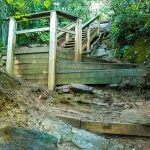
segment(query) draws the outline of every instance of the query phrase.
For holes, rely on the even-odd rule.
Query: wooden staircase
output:
[[[8,73],[24,79],[30,82],[38,83],[47,86],[50,90],[54,90],[56,85],[68,84],[72,83],[93,84],[119,84],[124,80],[128,80],[132,85],[137,83],[141,84],[145,83],[147,75],[149,74],[149,70],[145,69],[138,69],[137,65],[127,64],[117,64],[101,63],[100,60],[86,56],[85,53],[89,53],[91,49],[91,45],[94,41],[100,37],[100,15],[93,18],[84,24],[82,24],[82,20],[80,18],[58,11],[50,11],[46,12],[31,14],[26,19],[31,19],[50,18],[50,27],[17,31],[16,24],[22,21],[23,16],[18,19],[16,19],[13,17],[10,18],[8,46],[7,53],[7,59],[6,68]],[[45,46],[38,47],[32,48],[26,47],[18,48],[20,49],[15,48],[16,41],[15,40],[18,34],[32,33],[33,32],[50,32],[50,38],[49,45]],[[57,20],[57,16],[64,17],[74,22],[62,28],[59,27]]]

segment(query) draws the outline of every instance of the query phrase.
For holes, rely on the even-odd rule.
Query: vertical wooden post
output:
[[[90,51],[90,26],[89,24],[87,31],[87,51]]]
[[[14,55],[13,57],[15,47],[16,39],[16,22],[14,18],[12,17],[10,18],[9,27],[8,42],[7,50],[7,54],[6,67],[6,72],[7,70],[8,74],[13,75],[13,61],[14,57],[13,59]]]
[[[69,33],[66,33],[66,41],[69,41],[70,35]]]
[[[76,23],[75,30],[75,61],[82,61],[82,19],[78,19]]]
[[[98,33],[97,33],[99,36],[100,32],[100,21],[101,19],[99,15],[98,20]]]
[[[49,61],[48,76],[48,86],[49,90],[54,91],[56,82],[56,56],[57,40],[57,16],[56,11],[52,11],[50,15],[50,36],[49,51]]]

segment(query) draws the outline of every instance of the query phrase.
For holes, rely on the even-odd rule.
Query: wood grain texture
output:
[[[71,62],[65,61],[61,61],[57,63],[57,68],[58,70],[62,69],[63,71],[63,69],[68,71],[71,70],[69,71],[76,70],[99,70],[114,69],[132,69],[136,67],[138,65],[128,64],[119,64],[107,63],[91,62],[79,62],[69,61]]]
[[[76,23],[75,30],[75,61],[81,61],[82,59],[82,20],[80,19],[78,19]]]
[[[143,83],[144,85],[145,81],[145,77],[148,75],[148,71],[146,70],[127,69],[111,69],[109,70],[91,70],[73,71],[68,72],[70,71],[57,72],[57,78],[56,83],[59,84],[68,84],[72,83],[89,84],[119,84],[124,80],[126,80],[130,82],[130,84],[135,83],[136,79],[140,79],[140,83],[144,82]]]
[[[60,115],[55,114],[57,115],[55,116],[66,122],[70,124],[74,127],[81,129],[85,129],[92,132],[100,134],[102,133],[105,134],[122,135],[140,136],[150,137],[150,126],[148,126],[141,124],[137,124],[122,122],[109,122],[95,121],[83,119],[81,117],[77,117]]]
[[[139,124],[123,123],[107,122],[89,121],[85,120],[81,120],[81,128],[86,129],[93,132],[98,133],[112,134],[121,135],[131,135],[142,136],[146,136],[150,137],[150,126],[146,126]]]
[[[49,52],[49,61],[48,76],[48,86],[49,90],[54,91],[56,83],[56,61],[57,57],[56,59],[57,42],[57,15],[55,11],[53,12],[51,12],[50,21],[50,37]]]
[[[16,29],[16,22],[14,18],[12,17],[11,16],[9,23],[9,28],[8,39],[7,54],[6,67],[6,71],[11,75],[13,75],[13,60],[15,47],[16,41],[16,33],[15,35]]]

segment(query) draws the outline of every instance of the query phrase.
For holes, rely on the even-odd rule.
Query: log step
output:
[[[85,129],[95,133],[101,134],[101,133],[105,134],[122,135],[140,136],[150,137],[150,126],[148,126],[141,124],[126,123],[114,122],[109,122],[95,121],[83,119],[75,117],[63,115],[57,115],[56,113],[56,117],[57,117],[66,122],[77,128]]]

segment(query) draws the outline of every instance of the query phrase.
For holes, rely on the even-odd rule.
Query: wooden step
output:
[[[104,122],[100,121],[86,120],[76,115],[76,116],[65,115],[61,114],[56,115],[56,116],[65,122],[69,123],[70,124],[74,127],[88,130],[89,131],[99,134],[106,133],[104,134],[121,135],[139,136],[144,137],[142,136],[150,137],[150,127],[146,125],[140,124],[129,123],[111,122]]]
[[[57,78],[56,80],[57,84],[68,84],[72,83],[77,84],[77,83],[84,84],[119,84],[123,82],[124,80],[128,80],[131,86],[132,85],[136,85],[138,81],[139,86],[140,84],[144,84],[146,80],[145,78],[148,74],[148,70],[140,69],[109,69],[107,70],[82,70],[66,71],[68,70],[61,71],[57,71]]]
[[[62,61],[60,62],[58,62],[57,65],[58,70],[65,70],[69,71],[70,69],[70,71],[75,70],[99,70],[114,69],[132,69],[136,68],[137,65],[127,64],[108,63],[92,62],[74,62],[70,61],[72,62],[65,61],[67,62]]]

